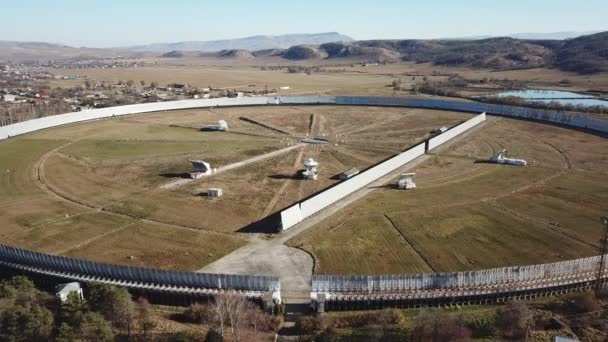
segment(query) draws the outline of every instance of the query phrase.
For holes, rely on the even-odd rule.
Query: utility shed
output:
[[[84,298],[82,288],[78,282],[72,282],[70,283],[66,283],[57,285],[55,288],[56,295],[60,300],[62,303],[66,302],[70,293],[76,293],[82,301]]]
[[[397,188],[401,190],[407,190],[414,189],[416,188],[416,184],[414,183],[414,179],[415,173],[403,173],[405,174],[401,174],[399,179],[397,183]]]
[[[14,95],[8,94],[4,94],[6,95],[2,95],[4,96],[2,97],[5,102],[12,102],[16,101],[16,96]]]
[[[339,177],[340,180],[345,180],[349,179],[358,174],[359,174],[360,170],[356,168],[352,168],[352,169],[346,171],[340,174]]]
[[[207,192],[208,196],[214,198],[218,198],[222,196],[223,194],[223,190],[220,188],[209,188]]]

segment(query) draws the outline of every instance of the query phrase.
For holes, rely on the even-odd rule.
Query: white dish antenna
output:
[[[304,161],[304,166],[308,168],[309,167],[316,167],[320,164],[312,158],[309,158]]]

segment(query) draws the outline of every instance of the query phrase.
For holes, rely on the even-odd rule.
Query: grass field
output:
[[[483,128],[456,145],[438,153],[416,169],[418,189],[402,193],[389,187],[379,189],[311,229],[290,240],[289,244],[308,250],[316,259],[316,274],[361,274],[406,273],[432,270],[437,272],[465,270],[556,261],[595,255],[602,230],[599,218],[604,213],[607,193],[608,144],[602,137],[542,124],[494,118]],[[475,162],[487,158],[497,150],[505,147],[514,155],[528,160],[530,165],[524,168],[480,163]],[[413,252],[415,257],[395,258],[394,254]],[[390,232],[398,238],[383,238]]]
[[[185,229],[172,226],[146,222],[138,222],[114,234],[96,240],[84,246],[69,250],[66,255],[85,259],[95,255],[95,260],[106,262],[148,267],[152,266],[165,269],[185,271],[192,271],[216,260],[230,251],[240,247],[246,243],[242,240],[228,235],[204,231]]]
[[[408,109],[361,107],[265,107],[206,109],[151,113],[64,126],[41,131],[0,143],[0,160],[3,170],[0,180],[1,226],[0,235],[6,243],[35,250],[115,263],[186,270],[198,269],[243,245],[246,239],[238,230],[336,182],[337,174],[354,167],[363,169],[425,138],[433,127],[453,125],[471,116],[466,114]],[[211,163],[212,167],[220,167],[286,147],[313,133],[328,137],[332,144],[301,148],[261,161],[195,181],[169,191],[159,187],[183,177],[191,170],[190,159],[202,159]],[[312,157],[321,163],[319,179],[313,182],[296,179],[295,174],[302,166],[302,159]],[[228,120],[230,132],[203,132],[198,129],[221,119]],[[383,222],[377,226],[379,240],[394,240],[398,233]],[[284,134],[238,119],[242,116],[265,122],[297,135]],[[202,195],[211,187],[222,187],[225,195],[217,200]],[[417,256],[410,250],[400,251],[397,247],[393,261]]]
[[[247,236],[236,231],[335,183],[337,174],[354,167],[364,169],[428,137],[432,128],[454,125],[469,118],[469,114],[413,109],[365,107],[310,106],[288,107],[281,106],[174,111],[122,117],[49,129],[0,143],[0,224],[0,236],[6,243],[31,249],[101,261],[184,270],[198,269],[245,244]],[[386,185],[288,242],[309,251],[315,258],[317,274],[386,273],[449,271],[562,260],[595,254],[601,227],[597,221],[607,200],[608,149],[605,138],[538,123],[492,118],[484,127],[462,141],[433,155],[416,169],[418,189],[402,193]],[[315,134],[330,138],[330,145],[305,147],[168,190],[160,189],[160,185],[179,179],[191,170],[190,159],[204,159],[217,168],[283,148],[307,135]],[[523,168],[477,163],[505,147],[512,155],[529,160],[530,166]],[[319,180],[312,182],[294,178],[305,157],[320,161]],[[229,122],[230,132],[200,132],[199,128],[223,118]],[[243,115],[298,135],[285,134],[239,119]],[[217,200],[202,196],[211,187],[223,188],[225,195]]]

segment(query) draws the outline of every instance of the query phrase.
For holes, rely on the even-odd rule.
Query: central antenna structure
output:
[[[318,172],[317,168],[319,164],[319,163],[312,158],[309,158],[304,161],[304,164],[305,170],[302,174],[305,179],[314,180],[316,180],[318,176]]]

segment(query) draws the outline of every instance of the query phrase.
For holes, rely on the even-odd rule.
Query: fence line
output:
[[[0,245],[0,264],[8,267],[45,275],[84,281],[95,281],[113,284],[133,288],[146,289],[165,292],[190,293],[194,294],[205,293],[214,294],[228,289],[240,291],[251,297],[260,297],[266,293],[272,292],[274,298],[280,300],[280,283],[278,277],[268,276],[260,276],[182,272],[102,263],[46,254],[4,245]]]
[[[201,99],[150,103],[129,105],[90,110],[44,117],[0,127],[0,140],[42,129],[73,123],[125,115],[172,110],[214,107],[268,105],[292,104],[311,105],[356,105],[410,107],[472,112],[486,112],[490,114],[507,116],[554,123],[608,133],[608,120],[601,119],[587,115],[554,110],[546,110],[533,108],[450,100],[389,97],[341,96],[293,96],[291,97],[255,97],[233,98]]]
[[[438,303],[453,302],[476,302],[480,300],[495,300],[508,297],[515,297],[543,293],[558,293],[564,289],[579,288],[589,288],[596,279],[600,256],[543,264],[523,266],[515,266],[463,272],[406,274],[390,275],[314,275],[312,279],[311,302],[323,311],[327,302],[339,308],[342,302],[354,302],[381,301],[380,306],[391,306],[397,304],[408,306],[415,304],[430,303],[434,301]],[[608,267],[608,258],[605,262]]]

